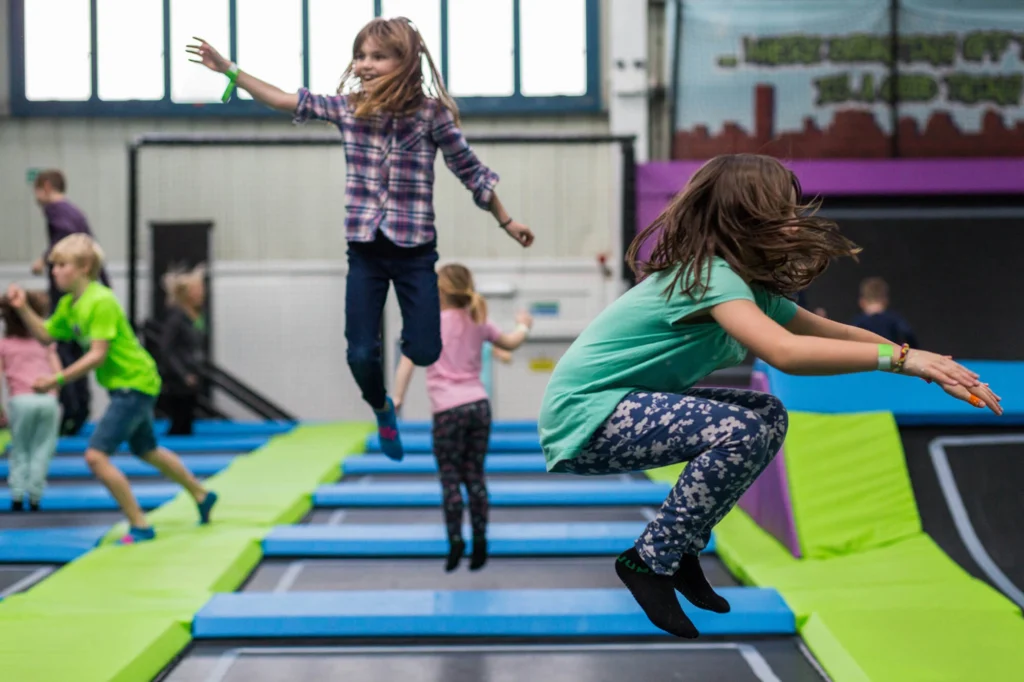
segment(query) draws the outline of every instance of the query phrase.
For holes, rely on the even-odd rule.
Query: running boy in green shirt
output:
[[[8,288],[8,298],[34,337],[44,343],[73,340],[87,350],[83,357],[53,377],[40,377],[33,386],[35,391],[43,393],[85,376],[94,368],[99,383],[110,392],[110,403],[89,441],[85,459],[93,473],[107,488],[125,513],[130,525],[129,533],[119,541],[124,544],[154,539],[155,535],[140,507],[125,476],[109,459],[126,440],[130,451],[158,469],[162,474],[185,488],[196,500],[202,525],[208,523],[217,495],[203,486],[174,453],[158,446],[153,425],[154,407],[161,388],[161,379],[154,360],[139,342],[114,293],[96,280],[103,264],[103,252],[90,236],[74,233],[54,245],[49,257],[57,287],[65,293],[50,318],[44,321],[26,305],[25,291],[13,284]]]

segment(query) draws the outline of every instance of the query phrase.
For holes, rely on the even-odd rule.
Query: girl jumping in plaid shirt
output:
[[[188,52],[200,58],[191,60],[232,77],[237,85],[271,108],[293,114],[296,124],[312,119],[333,122],[342,133],[347,161],[346,220],[349,265],[346,296],[347,361],[365,400],[375,411],[382,450],[394,460],[403,456],[393,401],[387,396],[382,365],[380,331],[383,310],[390,284],[394,283],[403,319],[401,353],[419,367],[432,365],[441,354],[440,306],[435,268],[437,258],[433,203],[434,161],[439,148],[451,170],[472,193],[475,204],[493,215],[503,229],[525,248],[535,239],[529,228],[510,218],[493,190],[500,177],[480,162],[462,135],[457,109],[421,37],[407,18],[373,19],[356,35],[352,61],[344,73],[336,96],[313,95],[305,88],[290,94],[241,70],[203,40],[188,46]],[[430,69],[431,82],[425,85],[422,64],[424,58]]]

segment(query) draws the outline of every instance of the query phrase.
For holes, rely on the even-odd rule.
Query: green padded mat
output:
[[[274,525],[296,521],[310,509],[312,492],[320,483],[340,478],[340,463],[347,455],[363,451],[370,424],[333,424],[302,427],[271,440],[265,447],[235,461],[206,484],[220,495],[210,526],[198,527],[195,503],[184,493],[148,516],[159,534],[155,542],[123,547],[106,543],[59,570],[24,594],[0,602],[0,670],[19,672],[9,678],[21,682],[52,682],[56,680],[138,682],[151,680],[189,643],[192,618],[214,592],[237,590],[261,558],[260,541]],[[109,534],[108,541],[124,532],[122,527]]]
[[[1009,679],[1024,667],[1024,622],[1018,608],[994,589],[966,573],[921,530],[897,429],[890,415],[819,415],[792,413],[786,451],[790,490],[802,546],[812,554],[799,560],[740,509],[734,509],[715,529],[717,555],[743,583],[776,588],[795,614],[801,636],[834,682],[976,681]],[[671,476],[671,472],[652,472],[652,478]]]
[[[794,412],[790,416],[790,425],[785,444],[786,467],[795,525],[803,557],[812,559],[846,555],[889,544],[921,533],[922,529],[895,421],[890,413],[829,415]]]
[[[909,682],[913,681],[942,682],[999,682],[1020,679],[1024,666],[1024,622],[1019,613],[894,608],[875,611],[836,609],[824,610],[816,614],[819,625],[818,631],[802,630],[802,635],[820,660],[819,646],[822,639],[828,637],[826,646],[833,646],[832,642],[840,642],[847,662],[854,662],[853,668],[825,666],[834,682]]]
[[[1004,671],[1024,669],[1024,621],[1015,605],[986,584],[969,576],[923,534],[886,547],[846,557],[799,561],[741,510],[735,509],[716,528],[716,553],[743,583],[776,588],[796,615],[799,633],[834,682],[903,682],[910,680],[966,681],[1007,679]],[[989,658],[980,665],[976,659],[982,653]]]

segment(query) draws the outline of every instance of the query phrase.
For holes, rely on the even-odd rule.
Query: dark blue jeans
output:
[[[402,317],[401,350],[416,366],[432,365],[441,354],[440,305],[435,266],[439,256],[434,248],[410,250],[410,255],[401,254],[396,246],[382,252],[359,245],[348,249],[348,270],[346,290],[346,319],[347,361],[364,399],[374,410],[382,409],[386,403],[386,392],[382,362],[381,328],[383,312],[391,282],[395,286]]]

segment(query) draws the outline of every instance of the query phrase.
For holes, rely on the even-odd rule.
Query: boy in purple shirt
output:
[[[61,170],[50,169],[39,173],[35,179],[34,190],[36,201],[43,210],[48,232],[48,246],[43,255],[32,264],[32,274],[41,275],[47,269],[45,264],[53,246],[71,234],[82,233],[93,236],[84,212],[65,198],[66,180]],[[61,435],[76,435],[89,417],[91,405],[90,389],[87,376],[77,381],[66,384],[61,391],[60,398],[64,415],[61,427]],[[57,344],[58,354],[63,365],[68,367],[82,357],[84,352],[75,342],[62,342]],[[63,294],[57,287],[51,271],[48,271],[51,314]],[[100,280],[104,286],[110,288],[110,282],[105,269],[100,272]]]

